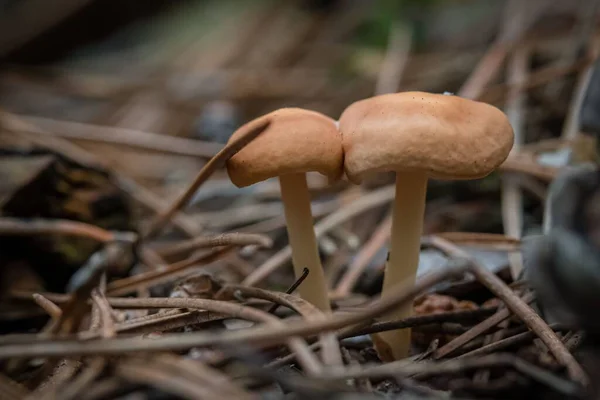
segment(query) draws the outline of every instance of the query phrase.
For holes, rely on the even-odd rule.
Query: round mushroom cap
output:
[[[339,121],[345,155],[345,170],[348,177],[353,183],[359,183],[367,173],[382,171],[425,171],[431,178],[449,180],[475,179],[486,176],[500,165],[507,157],[513,145],[514,136],[512,128],[505,114],[497,108],[488,104],[470,100],[453,95],[432,94],[421,92],[406,92],[378,96],[356,102],[347,107]]]
[[[230,141],[235,139],[266,119],[270,120],[270,124],[266,130],[235,155],[228,160],[227,169],[231,182],[239,187],[245,187],[272,177],[276,177],[288,174],[316,171],[328,177],[331,182],[340,178],[343,173],[343,153],[341,137],[334,120],[320,113],[298,108],[283,108],[260,117],[242,126],[231,136]]]

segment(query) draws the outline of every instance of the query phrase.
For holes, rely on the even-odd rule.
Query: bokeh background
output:
[[[319,111],[336,119],[345,107],[357,100],[378,94],[410,90],[449,92],[497,105],[507,113],[516,133],[515,151],[502,167],[503,172],[475,182],[430,182],[425,233],[452,231],[505,233],[512,237],[541,231],[546,185],[569,160],[594,158],[595,145],[564,146],[567,140],[583,136],[578,112],[590,78],[596,49],[597,1],[441,0],[230,0],[68,1],[4,0],[0,2],[0,107],[2,113],[0,135],[5,151],[50,149],[84,165],[96,165],[118,183],[116,188],[83,174],[83,188],[65,197],[57,194],[14,199],[14,191],[33,178],[13,171],[46,170],[42,161],[23,167],[5,163],[4,214],[25,217],[64,217],[96,223],[113,230],[144,226],[155,213],[165,209],[186,188],[200,168],[223,146],[232,132],[243,123],[280,107],[295,106]],[[282,217],[276,180],[241,190],[234,187],[220,168],[186,208],[188,221],[175,224],[189,234],[195,224],[211,232],[258,228],[285,244],[284,224],[259,225]],[[349,199],[358,198],[373,188],[393,181],[393,174],[384,174],[356,189],[343,182],[330,188],[319,174],[308,174],[318,219]],[[387,206],[345,226],[352,243],[365,243],[387,210]],[[81,263],[90,253],[68,248],[74,265]],[[382,265],[387,251],[383,245],[374,255],[373,265]],[[332,256],[341,242],[324,240],[323,246]],[[507,266],[504,255],[489,260],[494,265]],[[341,267],[356,254],[352,251],[342,260],[331,261]]]
[[[214,299],[223,285],[245,283],[259,271],[265,272],[255,283],[280,295],[294,283],[279,184],[275,178],[240,190],[231,184],[222,164],[156,235],[147,235],[149,226],[167,213],[201,170],[241,124],[282,107],[296,106],[319,111],[335,119],[352,102],[379,94],[415,90],[456,95],[493,104],[505,112],[514,128],[515,145],[505,162],[492,174],[476,181],[429,181],[419,272],[443,271],[457,254],[467,254],[472,263],[512,284],[511,298],[493,297],[489,280],[467,276],[459,281],[448,280],[415,299],[415,318],[437,322],[414,328],[413,343],[424,358],[477,326],[518,296],[533,299],[522,278],[522,243],[542,231],[549,213],[561,228],[569,228],[570,242],[549,234],[532,255],[546,296],[565,306],[579,324],[561,338],[570,350],[579,347],[578,328],[597,328],[600,216],[597,136],[600,132],[600,74],[598,62],[598,0],[0,0],[0,334],[0,356],[3,361],[16,345],[45,339],[41,335],[85,333],[101,334],[109,344],[129,333],[156,335],[222,332],[248,327],[248,322],[232,319],[194,319],[194,312],[156,310],[156,299]],[[343,179],[330,185],[319,173],[307,174],[320,253],[335,312],[368,312],[380,292],[390,234],[394,173],[381,173],[356,186]],[[45,382],[55,380],[55,389],[74,398],[99,388],[105,378],[115,381],[114,393],[144,394],[153,399],[158,390],[192,388],[219,397],[234,384],[179,374],[179,370],[202,372],[187,362],[198,360],[237,384],[237,373],[279,384],[273,371],[256,367],[285,354],[232,346],[192,350],[166,359],[153,355],[94,358],[88,380],[74,384],[79,361],[67,357],[54,375],[55,359],[13,357],[1,366],[0,391],[52,395]],[[500,357],[501,368],[419,381],[434,388],[493,398],[565,398],[575,392],[563,369],[533,337],[555,338],[531,326],[535,311],[522,307],[529,315],[493,320],[498,330],[452,350],[453,356],[521,335],[519,341],[502,348],[539,368],[515,371]],[[368,334],[341,340],[348,365],[363,367],[378,360]],[[357,381],[355,391],[397,392],[415,385],[407,380]],[[310,399],[340,388],[301,376],[290,362],[286,366]],[[133,296],[140,309],[111,309],[105,297]],[[591,172],[556,179],[562,171],[591,162]],[[149,371],[187,385],[163,386],[146,376]],[[298,317],[282,306],[272,314],[286,322]],[[591,347],[592,361],[599,365],[597,329]],[[233,296],[228,304],[237,317],[240,298]],[[450,241],[453,251],[441,250],[440,240]],[[274,398],[285,398],[287,391],[277,386]],[[230,355],[240,361],[231,368],[224,362]],[[88,307],[90,295],[105,305]],[[459,320],[453,312],[468,313],[469,319]],[[123,364],[139,372],[126,375]],[[33,293],[46,293],[48,302]],[[369,314],[364,325],[373,328]]]

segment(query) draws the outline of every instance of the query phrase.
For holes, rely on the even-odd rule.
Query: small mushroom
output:
[[[399,282],[415,280],[418,264],[428,178],[447,180],[475,179],[485,177],[505,160],[513,144],[513,131],[504,113],[491,105],[446,94],[442,95],[417,92],[405,92],[378,96],[353,103],[343,113],[339,121],[345,156],[344,168],[350,181],[359,184],[366,174],[387,171],[396,171],[396,193],[394,202],[389,261],[386,268],[382,292],[383,297],[392,290]],[[410,348],[410,329],[384,332],[373,338],[380,357],[385,360],[404,358],[408,355]],[[412,301],[408,306],[398,309],[386,316],[389,320],[409,317],[412,312]]]
[[[292,259],[296,277],[301,277],[304,268],[308,268],[309,274],[299,288],[300,296],[325,312],[330,312],[330,306],[325,279],[318,251],[310,205],[310,198],[306,178],[306,172],[317,171],[334,181],[340,178],[343,172],[343,153],[340,134],[333,119],[316,112],[295,108],[284,108],[265,115],[244,125],[233,134],[230,140],[234,139],[265,119],[269,119],[271,123],[263,133],[229,160],[226,166],[232,183],[241,188],[274,177],[279,177],[282,199],[284,206],[289,241],[292,251]]]

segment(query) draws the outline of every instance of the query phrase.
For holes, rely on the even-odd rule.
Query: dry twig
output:
[[[202,184],[219,168],[223,167],[228,159],[234,155],[268,128],[270,121],[262,121],[259,125],[255,126],[243,135],[228,144],[212,158],[208,162],[197,175],[194,180],[181,196],[166,210],[156,217],[143,237],[147,238],[156,234],[159,230],[163,228],[173,215],[186,205]]]
[[[77,340],[40,340],[35,343],[4,345],[0,346],[0,360],[14,357],[61,356],[132,353],[141,351],[152,352],[168,350],[188,349],[192,347],[229,346],[239,343],[256,346],[271,346],[285,342],[292,337],[305,337],[324,332],[338,329],[370,320],[384,314],[395,307],[413,298],[423,291],[444,280],[462,275],[468,267],[463,264],[453,264],[440,271],[422,277],[413,285],[401,282],[392,295],[373,304],[366,310],[345,315],[332,317],[324,321],[308,322],[304,321],[292,322],[280,326],[260,327],[238,331],[209,334],[203,332],[180,334],[170,334],[150,340],[146,340],[134,337],[100,340],[94,339],[84,342]],[[135,304],[140,305],[142,300],[146,308],[153,299],[115,299],[108,299],[112,306],[122,306],[130,307]],[[183,300],[196,302],[201,299],[171,299],[166,299],[171,305],[188,307],[190,303],[174,303]],[[207,303],[196,303],[198,307],[206,309]],[[247,309],[238,304],[238,312]],[[165,307],[165,303],[160,302],[156,307]],[[231,307],[231,303],[225,303],[224,307]]]
[[[439,249],[454,257],[459,257],[469,261],[471,266],[470,270],[477,279],[492,292],[502,300],[510,310],[522,320],[540,339],[559,362],[566,367],[570,377],[575,381],[586,387],[590,380],[583,369],[552,330],[532,308],[528,306],[526,302],[519,298],[511,289],[492,273],[486,269],[466,253],[451,243],[441,238],[434,238],[435,246]]]

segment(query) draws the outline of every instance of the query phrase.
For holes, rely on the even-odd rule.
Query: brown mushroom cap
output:
[[[265,119],[272,121],[268,128],[227,162],[227,169],[231,182],[239,187],[245,187],[269,178],[294,173],[304,173],[312,171],[316,171],[326,176],[331,180],[339,179],[343,172],[343,153],[341,137],[334,120],[320,113],[297,108],[283,108],[265,115],[242,126],[231,136],[230,141],[234,139]]]
[[[366,173],[381,171],[425,171],[432,179],[474,179],[486,176],[501,164],[507,157],[513,144],[513,130],[505,114],[497,108],[487,104],[451,95],[432,94],[420,92],[405,92],[378,96],[350,104],[340,117],[339,128],[342,132],[346,174],[351,181],[359,183]]]

